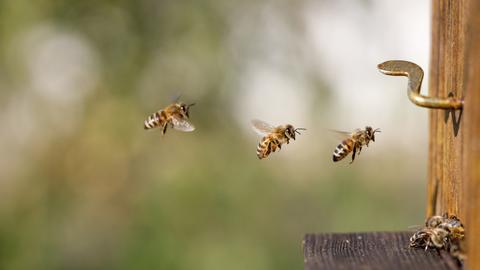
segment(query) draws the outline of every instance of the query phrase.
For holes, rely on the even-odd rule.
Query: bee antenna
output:
[[[374,130],[373,133],[377,132],[381,132],[380,128],[378,128]]]
[[[299,131],[300,130],[308,130],[305,128],[296,128],[295,131],[296,133],[301,134]]]
[[[186,106],[190,107],[193,106],[197,103],[193,103]]]

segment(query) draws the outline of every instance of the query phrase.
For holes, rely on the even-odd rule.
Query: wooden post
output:
[[[440,214],[447,212],[459,216],[466,224],[466,236],[468,243],[468,256],[467,263],[468,269],[480,269],[480,235],[478,231],[480,227],[480,81],[480,2],[473,0],[433,0],[432,9],[432,41],[429,96],[446,97],[450,95],[465,99],[464,110],[455,112],[439,110],[430,110],[430,143],[428,181],[428,198],[427,215]]]
[[[468,6],[467,15],[467,27],[466,50],[465,56],[467,64],[465,71],[465,76],[466,80],[465,85],[465,128],[464,132],[465,146],[464,145],[466,162],[465,167],[464,179],[466,183],[466,195],[464,203],[466,218],[466,234],[468,250],[467,268],[471,270],[476,270],[480,269],[480,235],[479,231],[480,227],[480,2],[471,0]]]
[[[427,216],[447,212],[458,215],[463,221],[465,217],[464,208],[461,200],[464,196],[463,154],[464,140],[464,123],[461,111],[448,111],[431,109],[430,114],[430,133],[428,183],[428,199]],[[430,75],[429,95],[436,97],[446,97],[450,94],[460,98],[464,96],[465,90],[464,77],[465,63],[465,14],[464,0],[434,0],[432,4],[432,41]]]

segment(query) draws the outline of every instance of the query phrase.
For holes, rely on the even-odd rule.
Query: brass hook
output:
[[[411,101],[418,106],[437,109],[453,109],[455,110],[463,108],[463,99],[453,98],[441,98],[425,96],[420,94],[420,90],[424,72],[417,64],[408,61],[398,60],[389,60],[378,65],[378,69],[384,74],[394,76],[407,76],[409,80],[408,83],[408,96]]]

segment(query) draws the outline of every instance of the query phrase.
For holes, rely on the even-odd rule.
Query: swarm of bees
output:
[[[353,132],[333,131],[338,134],[344,136],[345,138],[335,149],[333,153],[333,161],[336,162],[341,160],[347,156],[352,151],[352,159],[350,165],[354,161],[357,151],[359,156],[362,149],[362,147],[366,145],[368,148],[370,141],[375,141],[375,132],[382,132],[378,129],[374,129],[367,125],[365,129],[358,129]]]
[[[425,227],[416,232],[410,239],[410,247],[421,247],[427,249],[429,248],[444,249],[448,251],[451,255],[460,260],[465,260],[464,233],[464,227],[460,220],[455,216],[446,214],[433,216],[428,218],[425,223]]]
[[[300,134],[299,130],[307,130],[304,128],[294,128],[291,124],[282,125],[275,127],[263,121],[259,120],[252,120],[252,126],[257,133],[263,137],[259,144],[258,143],[256,154],[259,159],[263,159],[267,157],[278,148],[280,151],[282,144],[287,143],[288,145],[291,139],[295,140],[296,136],[296,133]]]
[[[255,131],[263,137],[257,147],[256,152],[258,159],[266,159],[271,153],[281,149],[283,144],[289,144],[290,139],[296,140],[296,134],[301,134],[299,130],[307,130],[304,128],[295,128],[292,124],[280,125],[275,127],[263,121],[255,119],[250,122]],[[164,135],[169,126],[174,129],[185,132],[190,132],[196,129],[189,121],[189,109],[196,103],[188,104],[176,101],[163,109],[151,114],[144,122],[144,129],[150,129],[160,127]],[[336,162],[341,160],[347,156],[350,152],[353,152],[351,163],[353,163],[357,152],[359,156],[363,146],[368,146],[371,141],[375,141],[375,133],[381,131],[368,126],[364,129],[358,129],[353,132],[332,131],[342,136],[343,140],[336,148],[333,153],[333,161]]]
[[[196,105],[193,103],[188,105],[184,103],[180,102],[174,102],[165,108],[154,113],[149,116],[144,122],[144,129],[151,129],[159,126],[162,130],[162,134],[165,134],[168,126],[180,131],[187,132],[195,131],[195,127],[188,121],[189,117],[189,110],[191,106]]]

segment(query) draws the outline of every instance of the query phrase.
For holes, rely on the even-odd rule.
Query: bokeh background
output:
[[[384,76],[375,68],[378,63],[392,59],[412,60],[428,70],[430,31],[429,1],[271,0],[256,1],[192,0],[79,0],[0,0],[0,269],[303,269],[302,240],[304,233],[401,230],[422,222],[426,200],[427,112],[411,104],[406,97],[407,78]],[[275,124],[289,123],[309,129],[295,141],[265,160],[257,160],[255,151],[259,138],[248,124],[253,117]],[[143,131],[143,121],[148,115],[172,102],[178,94],[186,103],[197,102],[191,111],[191,121],[197,128],[192,134],[170,130],[162,137],[159,130]],[[354,164],[331,162],[332,151],[340,141],[327,130],[352,130],[366,125],[382,128],[377,141],[364,150]]]

